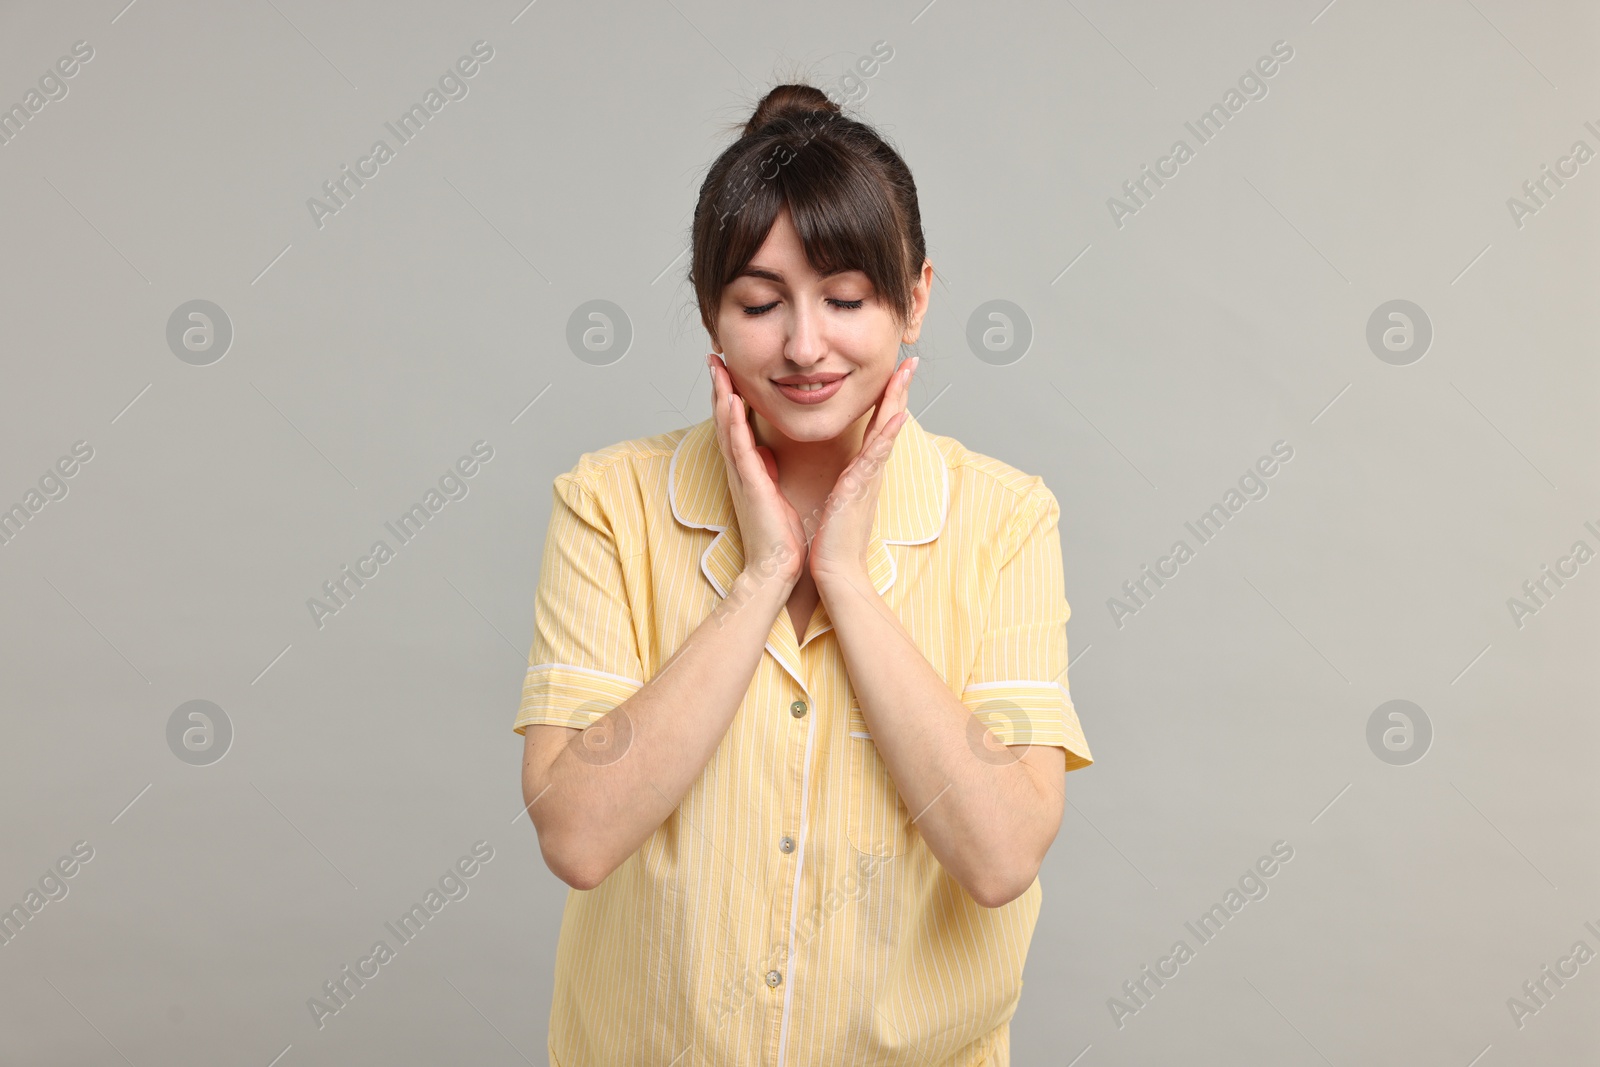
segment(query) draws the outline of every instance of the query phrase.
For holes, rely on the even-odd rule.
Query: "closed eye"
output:
[[[861,299],[848,301],[829,298],[828,302],[842,309],[857,309],[863,306],[865,300]],[[768,311],[779,303],[775,301],[764,305],[752,307],[744,305],[743,310],[747,315],[758,316]]]

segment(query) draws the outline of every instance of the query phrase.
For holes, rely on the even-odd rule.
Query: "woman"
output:
[[[896,151],[809,85],[781,85],[770,92],[706,176],[694,215],[691,277],[712,347],[713,416],[698,425],[589,452],[555,482],[530,661],[515,729],[525,735],[523,791],[547,865],[570,886],[557,955],[548,1052],[556,1066],[859,1064],[995,1067],[1009,1063],[1009,1027],[1041,898],[1036,873],[1061,821],[1063,772],[1092,762],[1065,684],[1067,615],[1055,498],[1040,479],[923,430],[905,409],[916,358],[896,363],[899,346],[917,341],[932,285],[912,177]]]

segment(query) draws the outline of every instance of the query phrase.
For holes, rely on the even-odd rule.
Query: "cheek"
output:
[[[892,371],[875,375],[870,380],[870,403],[876,403],[881,398],[892,375]]]
[[[885,314],[877,314],[870,316],[859,316],[852,321],[842,324],[838,337],[840,345],[847,348],[859,363],[873,368],[885,381],[892,371],[899,353],[901,332]]]
[[[772,330],[771,315],[759,318],[747,315],[738,307],[723,312],[717,320],[719,337],[728,348],[750,350],[768,343],[767,339]]]

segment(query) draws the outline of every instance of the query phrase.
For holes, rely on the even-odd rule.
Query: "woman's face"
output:
[[[787,207],[781,209],[767,237],[742,274],[725,288],[716,322],[719,347],[738,390],[754,411],[758,435],[769,443],[826,441],[839,437],[878,402],[895,367],[900,344],[915,342],[926,306],[932,267],[925,263],[914,292],[911,320],[902,328],[863,272],[852,270],[823,277],[809,265]],[[821,378],[826,383],[810,394],[783,387],[792,381]]]

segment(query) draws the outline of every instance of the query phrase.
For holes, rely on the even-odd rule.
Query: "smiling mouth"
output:
[[[792,403],[803,405],[815,405],[823,403],[838,393],[842,389],[847,373],[827,381],[805,384],[788,384],[778,381],[773,383],[778,391]]]
[[[796,388],[808,385],[827,385],[847,377],[849,372],[834,372],[814,375],[796,374],[780,379],[771,379],[776,384],[792,388]]]

